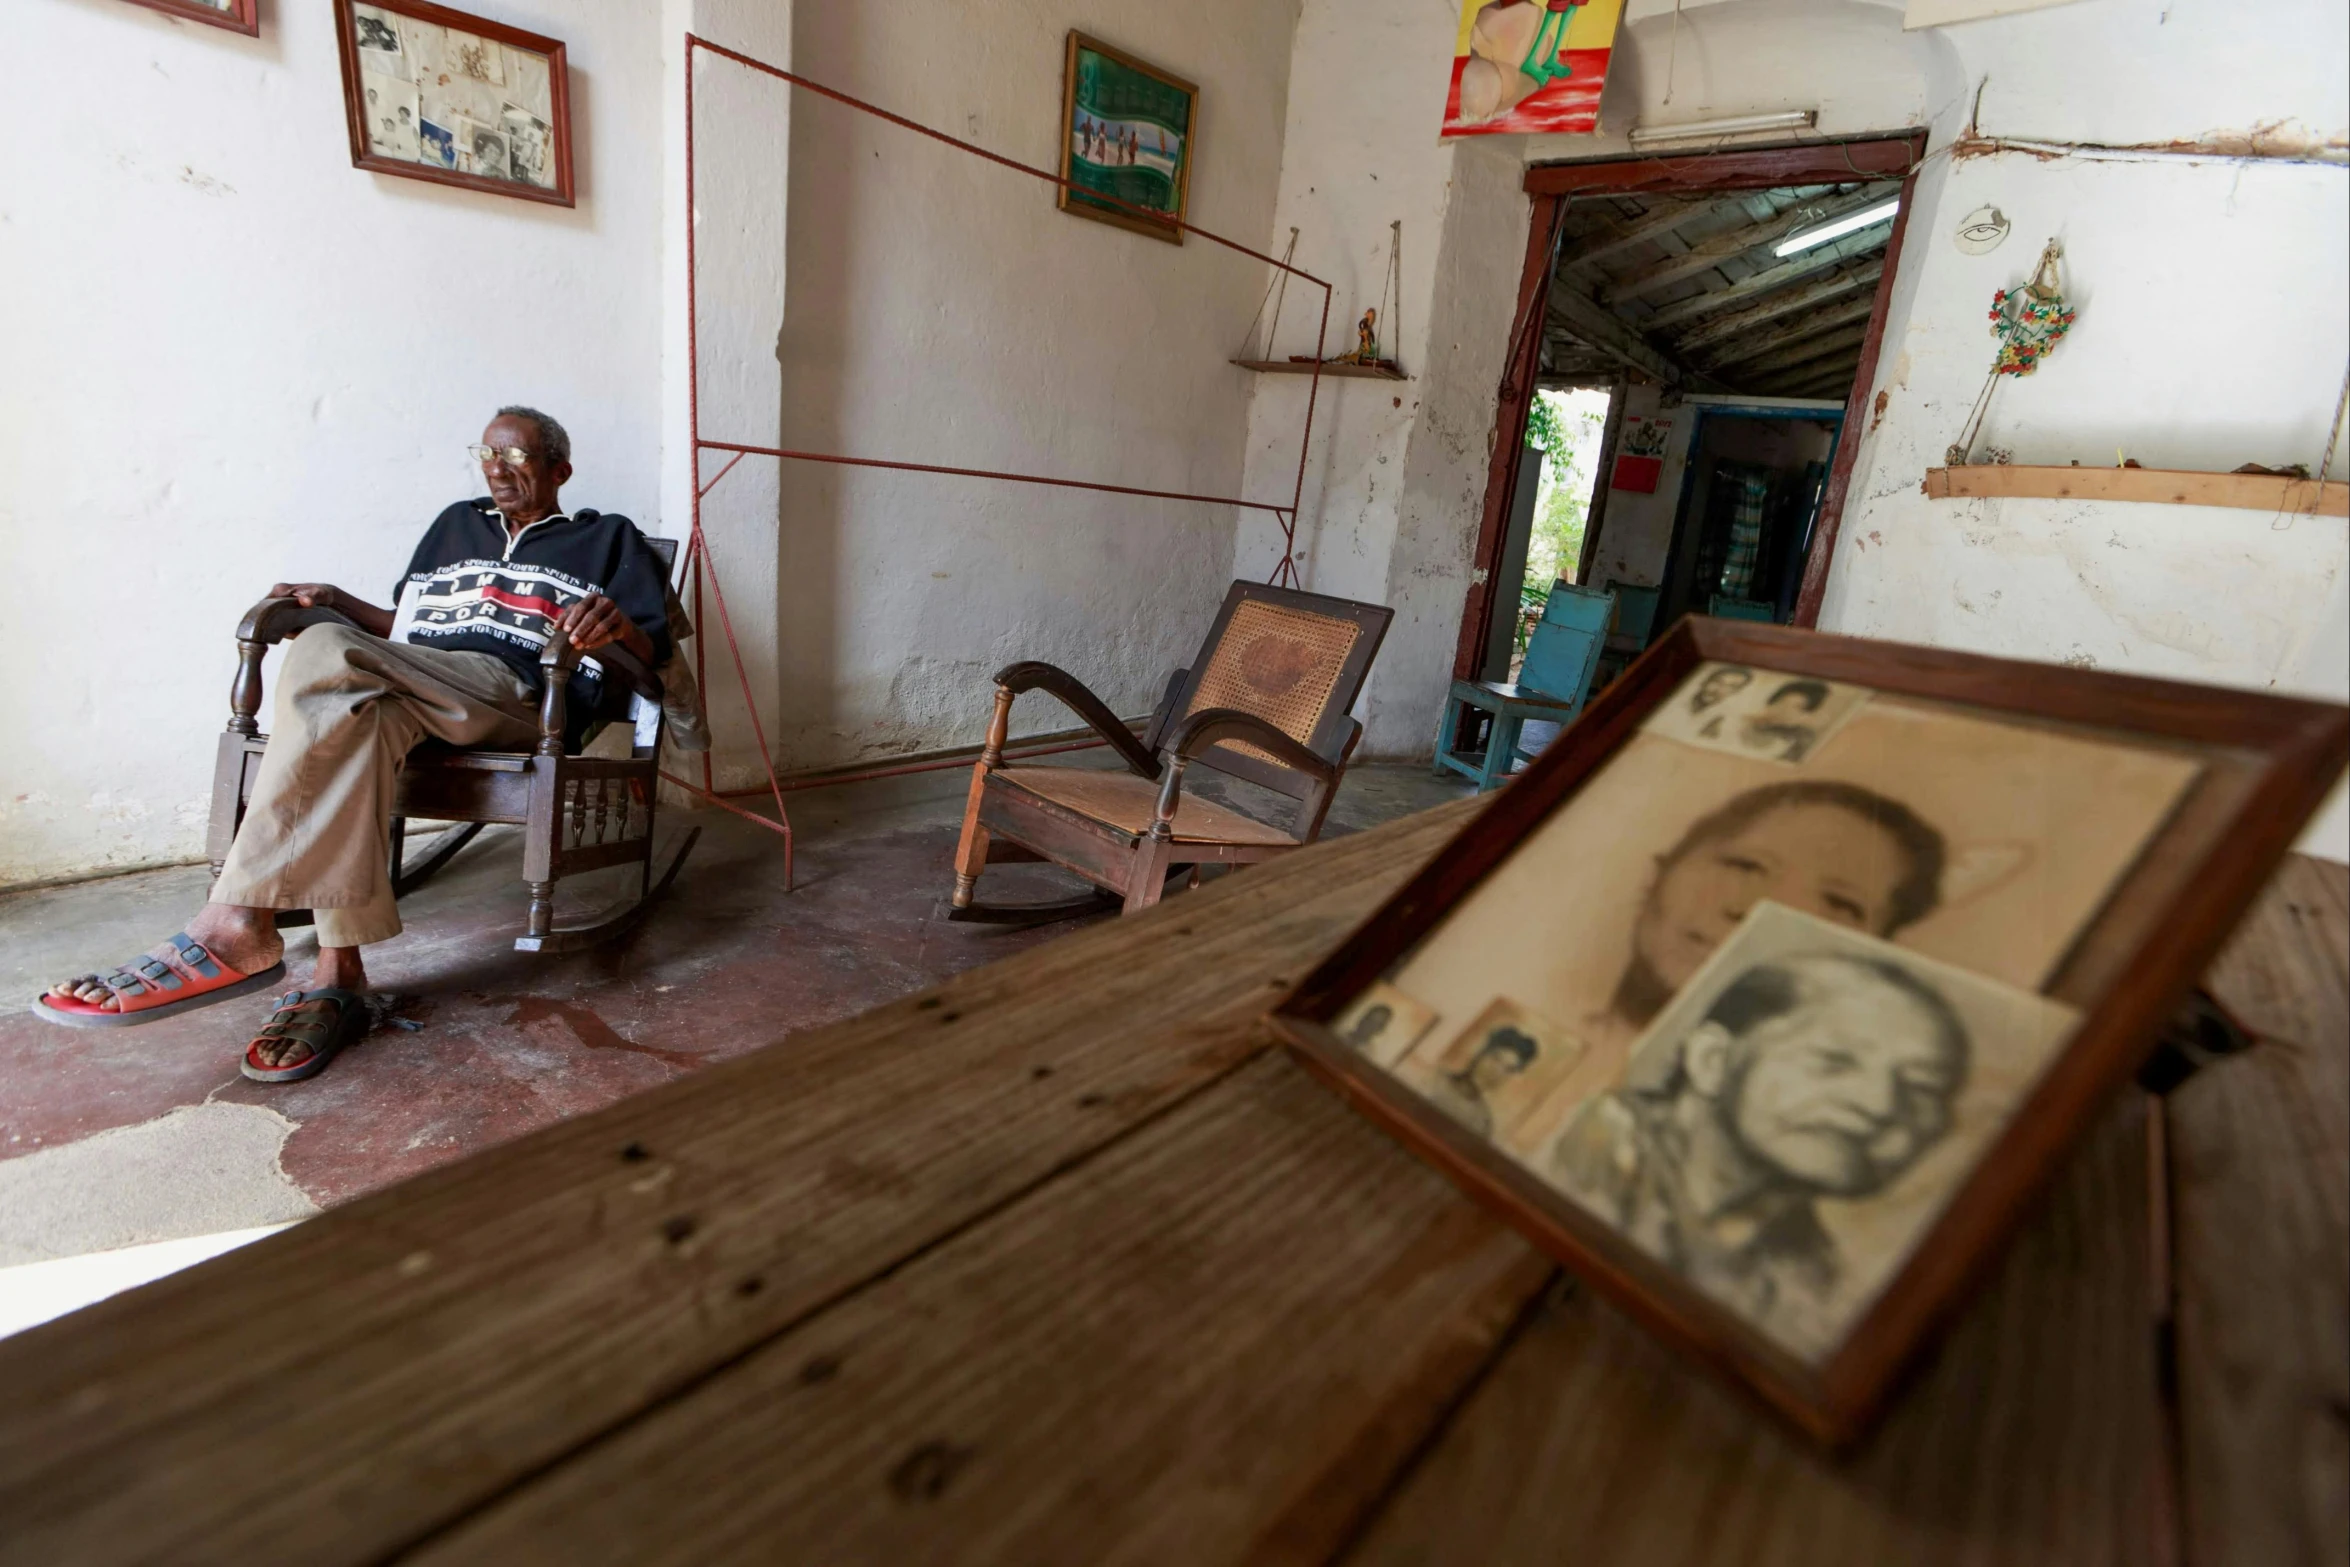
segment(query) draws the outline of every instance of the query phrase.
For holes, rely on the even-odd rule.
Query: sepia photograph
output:
[[[1375,983],[1367,989],[1337,1024],[1339,1034],[1347,1044],[1383,1067],[1394,1067],[1438,1021],[1434,1012],[1389,984]]]
[[[1498,998],[1448,1043],[1438,1046],[1430,1035],[1401,1062],[1398,1075],[1439,1109],[1478,1136],[1505,1146],[1515,1146],[1517,1130],[1587,1053],[1587,1046],[1561,1025],[1508,998]]]
[[[413,79],[403,48],[399,20],[391,14],[371,6],[356,6],[352,13],[362,71],[406,81]]]
[[[408,82],[394,78],[371,75],[363,78],[363,94],[367,112],[367,134],[370,148],[382,156],[412,160],[419,155],[419,119],[416,88]]]
[[[542,186],[552,183],[550,128],[545,121],[528,111],[508,104],[501,112],[512,177]]]
[[[486,177],[502,179],[510,177],[510,156],[506,140],[500,132],[488,126],[471,126],[468,140],[461,157],[460,169]]]
[[[2059,1050],[2079,1016],[2071,1006],[1922,957],[1850,926],[1762,902],[1663,1010],[1637,1045],[1619,1085],[1587,1102],[1531,1162],[1536,1173],[1791,1352],[1814,1361],[1827,1353],[1902,1261]]]
[[[355,165],[364,169],[566,205],[573,203],[567,78],[563,44],[418,0],[339,0],[336,8]]]
[[[1723,753],[1793,764],[1810,757],[1867,700],[1868,692],[1860,687],[1795,676],[1773,675],[1744,666],[1718,663],[1704,666],[1684,690],[1647,720],[1645,732]]]
[[[1844,708],[1842,721],[1798,766],[1733,748],[1692,745],[1643,728],[1433,929],[1387,976],[1393,986],[1444,1017],[1471,1018],[1502,996],[1556,1020],[1587,1048],[1517,1133],[1522,1140],[1545,1140],[1587,1099],[1617,1085],[1639,1037],[1758,904],[1768,900],[2025,990],[2039,989],[2200,772],[2193,754],[1834,685],[1822,709]],[[1781,677],[1712,663],[1694,671],[1660,707],[1677,725],[1707,713],[1737,712]]]

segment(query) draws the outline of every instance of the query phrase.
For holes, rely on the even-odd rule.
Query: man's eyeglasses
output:
[[[467,448],[476,462],[486,466],[495,460],[510,468],[520,468],[536,454],[519,447],[493,447],[475,443]]]

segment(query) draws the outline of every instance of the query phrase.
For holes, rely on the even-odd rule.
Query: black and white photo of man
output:
[[[475,127],[470,138],[470,147],[473,166],[471,172],[490,177],[502,179],[513,178],[506,141],[500,133],[484,127]]]
[[[1867,698],[1866,689],[1845,683],[1770,672],[1738,664],[1708,663],[1690,675],[1670,701],[1659,707],[1643,726],[1644,732],[1745,758],[1797,765],[1811,758]]]
[[[1823,1199],[1864,1200],[1883,1194],[1949,1131],[1974,1049],[1966,1024],[1938,988],[1895,961],[1846,951],[1820,950],[1782,956],[1739,971],[1685,1033],[1653,1040],[1623,1087],[1588,1104],[1555,1143],[1546,1174],[1642,1247],[1773,1335],[1807,1348],[1831,1341],[1830,1305],[1846,1263],[1816,1211]]]
[[[1691,713],[1703,713],[1744,689],[1753,679],[1753,671],[1736,665],[1721,665],[1708,670],[1697,684],[1695,692],[1688,701]]]
[[[1790,679],[1774,686],[1760,710],[1748,715],[1740,726],[1739,743],[1751,752],[1790,762],[1800,762],[1820,740],[1824,721],[1821,709],[1831,699],[1831,687],[1825,682],[1812,679]]]

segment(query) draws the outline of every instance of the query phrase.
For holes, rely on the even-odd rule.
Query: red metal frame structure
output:
[[[687,555],[696,624],[702,624],[702,588],[706,576],[743,692],[767,776],[767,788],[733,792],[771,794],[780,818],[774,823],[730,803],[715,790],[709,755],[704,754],[701,786],[665,772],[663,778],[715,804],[780,831],[785,841],[787,887],[792,875],[792,835],[780,783],[702,525],[701,501],[746,455],[1088,490],[1102,493],[1228,506],[1272,514],[1284,536],[1282,559],[1269,580],[1276,585],[1301,586],[1295,566],[1295,534],[1326,341],[1333,285],[1291,264],[1187,222],[1152,213],[1097,192],[1085,191],[1088,199],[1120,205],[1141,218],[1197,236],[1322,288],[1324,295],[1292,499],[1286,504],[1161,490],[1035,473],[987,470],[833,453],[811,452],[705,438],[699,416],[698,274],[693,217],[696,197],[694,79],[695,52],[706,52],[992,163],[1070,191],[1078,188],[1055,173],[1026,165],[924,125],[823,84],[687,32],[684,65],[689,421],[695,491]],[[704,452],[732,454],[705,484],[700,477]],[[696,677],[707,692],[706,665],[700,639],[696,638]],[[879,777],[941,764],[929,763],[857,775]]]
[[[1860,361],[1822,501],[1793,623],[1808,628],[1817,622],[1870,396],[1925,137],[1923,131],[1779,147],[1545,164],[1529,168],[1522,184],[1533,205],[1526,254],[1500,395],[1484,511],[1472,564],[1486,573],[1465,604],[1456,651],[1455,678],[1476,679],[1496,603],[1504,586],[1494,580],[1513,500],[1529,407],[1534,394],[1550,275],[1567,206],[1576,196],[1725,191],[1898,175],[1903,181],[1884,268],[1861,347]]]

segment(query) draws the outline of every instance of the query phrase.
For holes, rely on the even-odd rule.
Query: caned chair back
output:
[[[1387,607],[1253,583],[1235,582],[1178,691],[1145,738],[1154,750],[1190,715],[1212,708],[1232,708],[1262,719],[1333,763],[1343,759],[1359,729],[1349,715],[1393,613]],[[1198,759],[1222,771],[1301,798],[1311,782],[1258,747],[1235,741],[1214,747]]]

